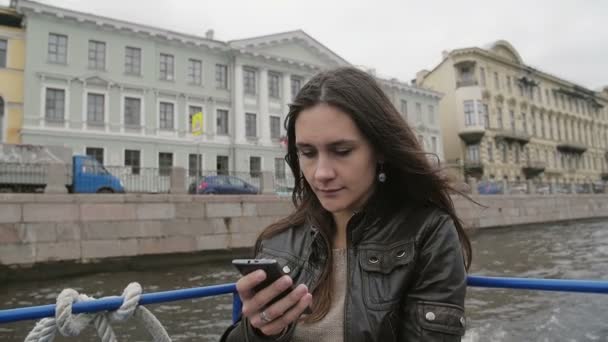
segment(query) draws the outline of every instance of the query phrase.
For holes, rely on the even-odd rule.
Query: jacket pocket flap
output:
[[[417,305],[417,318],[421,327],[427,330],[454,335],[463,336],[465,332],[466,322],[463,309],[460,306],[451,304],[435,302],[419,302]]]
[[[388,247],[364,246],[360,246],[360,253],[359,260],[361,268],[368,272],[378,272],[384,274],[389,274],[397,267],[409,264],[414,259],[414,241],[403,243]]]

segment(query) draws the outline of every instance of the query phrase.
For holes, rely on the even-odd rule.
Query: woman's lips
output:
[[[325,196],[333,196],[337,194],[337,193],[343,189],[344,188],[337,188],[335,189],[318,189],[321,194]]]

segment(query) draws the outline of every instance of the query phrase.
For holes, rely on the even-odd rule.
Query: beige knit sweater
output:
[[[334,277],[333,298],[330,310],[326,316],[320,321],[309,324],[301,322],[297,324],[292,340],[294,342],[343,342],[344,303],[346,288],[346,266],[347,258],[346,249],[333,249],[333,255],[332,276]]]

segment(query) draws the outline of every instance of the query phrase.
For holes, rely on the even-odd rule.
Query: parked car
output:
[[[193,183],[189,186],[189,193],[192,194],[255,194],[259,193],[259,189],[255,186],[237,177],[224,175],[214,175],[212,176],[205,176],[200,181]]]

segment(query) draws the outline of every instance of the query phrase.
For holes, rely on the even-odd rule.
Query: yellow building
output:
[[[608,88],[598,91],[594,91],[526,65],[517,51],[507,41],[498,41],[485,48],[471,47],[444,52],[442,62],[431,71],[423,70],[417,74],[416,84],[445,94],[440,102],[441,122],[445,158],[448,163],[459,167],[463,175],[481,180],[533,181],[538,184],[573,184],[590,188],[591,184],[608,180]]]
[[[18,14],[12,9],[4,7],[0,7],[0,142],[5,143],[21,143],[20,132],[22,126],[23,114],[23,75],[25,60],[25,31],[21,26],[22,16]]]

